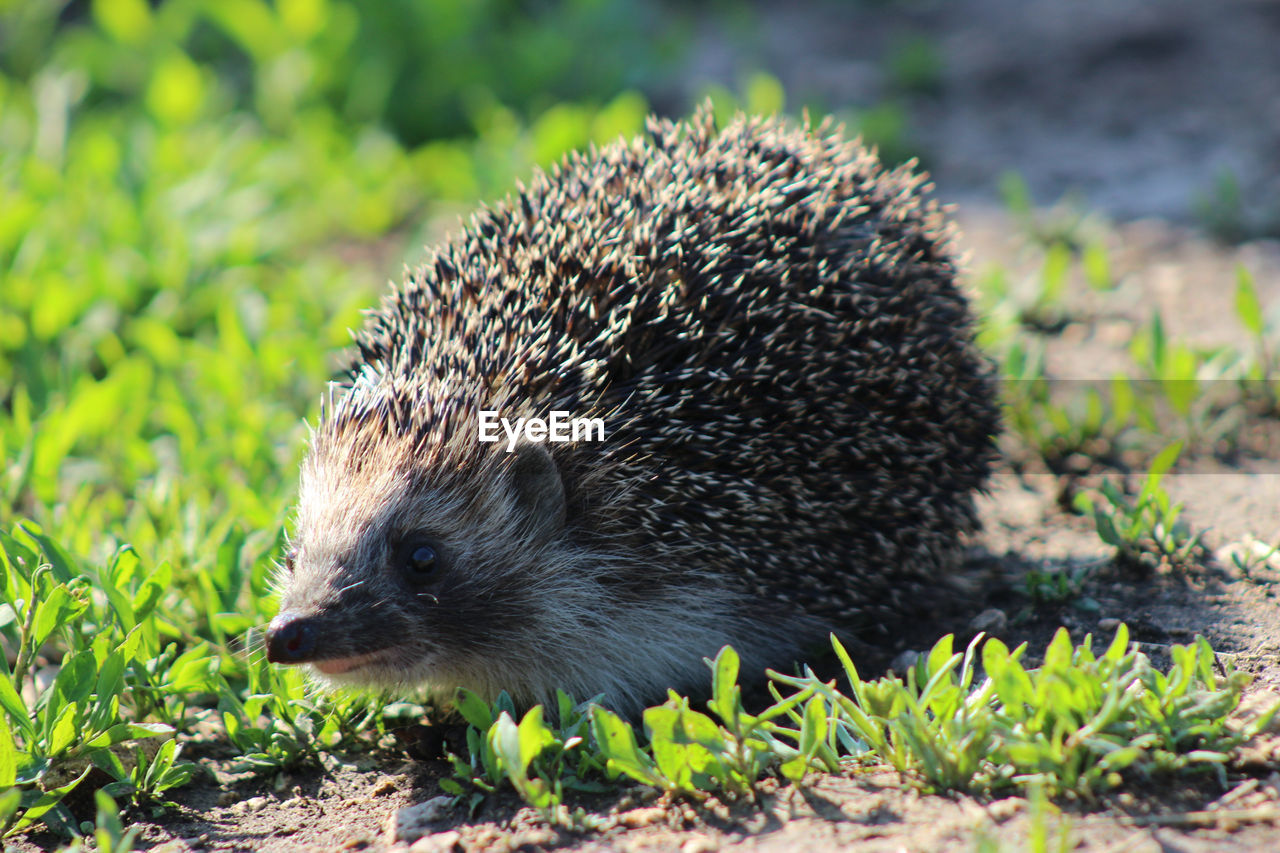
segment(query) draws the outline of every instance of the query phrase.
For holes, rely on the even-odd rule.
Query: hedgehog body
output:
[[[387,297],[360,334],[348,377],[322,414],[303,468],[296,529],[283,578],[281,611],[268,630],[268,657],[283,663],[308,663],[328,683],[509,692],[523,703],[547,700],[560,688],[627,708],[706,681],[703,658],[732,643],[749,669],[782,664],[833,629],[875,640],[878,628],[926,607],[958,577],[963,537],[977,526],[972,498],[987,476],[998,419],[991,371],[976,349],[941,215],[909,170],[883,171],[872,155],[831,128],[740,118],[717,131],[706,109],[687,124],[651,121],[648,136],[571,157],[505,202],[484,211]],[[552,443],[478,441],[482,410],[511,420],[548,417],[554,410],[604,421],[605,440]]]

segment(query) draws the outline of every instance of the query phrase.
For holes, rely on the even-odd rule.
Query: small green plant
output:
[[[1192,532],[1180,519],[1182,504],[1173,502],[1161,482],[1182,451],[1182,442],[1177,442],[1165,448],[1153,459],[1136,499],[1128,499],[1111,480],[1105,480],[1100,486],[1096,497],[1084,491],[1076,496],[1075,505],[1078,510],[1092,517],[1099,537],[1117,549],[1117,560],[1127,564],[1154,567],[1188,568],[1202,552],[1201,534]]]
[[[1129,349],[1134,362],[1144,368],[1149,378],[1156,383],[1165,400],[1178,418],[1189,421],[1193,416],[1192,406],[1201,398],[1202,387],[1199,373],[1204,360],[1203,356],[1191,348],[1166,336],[1162,316],[1158,312],[1153,314],[1149,325],[1132,339]]]
[[[1043,245],[1043,256],[1038,273],[1012,287],[1007,280],[997,280],[1000,286],[994,295],[997,301],[1006,301],[1016,314],[1019,322],[1029,330],[1044,334],[1055,334],[1062,331],[1073,318],[1064,298],[1079,280],[1095,291],[1107,291],[1115,286],[1106,249],[1097,239],[1079,245],[1064,239],[1046,239]]]
[[[551,823],[585,826],[582,812],[570,813],[563,799],[568,790],[597,791],[621,777],[676,794],[700,798],[711,792],[753,799],[757,780],[773,771],[798,784],[813,770],[836,772],[848,763],[885,763],[929,789],[991,792],[1012,789],[1088,799],[1125,781],[1163,773],[1223,772],[1223,764],[1234,748],[1270,724],[1280,705],[1239,728],[1226,723],[1250,677],[1230,669],[1216,677],[1214,652],[1203,639],[1171,649],[1172,669],[1163,675],[1131,644],[1123,624],[1103,655],[1094,655],[1091,636],[1075,647],[1064,628],[1056,633],[1039,668],[1024,667],[1025,644],[1012,651],[998,640],[976,637],[962,654],[953,652],[953,637],[944,637],[902,677],[864,681],[841,644],[832,639],[849,681],[848,693],[806,671],[801,677],[769,672],[774,703],[756,715],[741,705],[737,654],[727,647],[714,659],[709,715],[692,709],[688,699],[672,693],[664,704],[645,710],[643,740],[629,722],[597,704],[576,705],[562,693],[558,699],[559,724],[549,724],[538,705],[517,722],[510,700],[504,696],[491,705],[466,692],[459,695],[459,708],[468,722],[469,758],[451,757],[455,774],[441,788],[473,806],[505,781]],[[979,660],[986,677],[977,681]]]
[[[457,709],[468,723],[468,757],[450,755],[454,777],[440,781],[442,789],[474,809],[484,797],[506,782],[550,822],[580,827],[586,818],[581,812],[570,812],[563,799],[567,791],[599,792],[622,776],[662,790],[697,797],[713,790],[737,798],[753,798],[757,780],[771,769],[798,783],[810,769],[838,769],[838,734],[829,724],[830,708],[811,688],[779,700],[758,715],[745,711],[737,681],[739,661],[735,650],[726,646],[712,662],[712,698],[708,703],[709,715],[692,709],[688,699],[672,693],[666,703],[647,709],[643,715],[645,741],[642,746],[631,723],[595,703],[575,704],[571,697],[558,693],[556,723],[546,721],[542,706],[535,706],[518,721],[511,700],[504,693],[491,705],[465,690],[458,692]]]
[[[1270,342],[1276,332],[1266,320],[1251,272],[1241,264],[1236,271],[1236,287],[1234,305],[1237,316],[1252,339],[1252,350],[1242,377],[1244,396],[1246,400],[1256,401],[1263,414],[1270,415],[1280,411],[1277,398],[1276,354]]]
[[[1266,567],[1275,568],[1280,567],[1280,543],[1268,543],[1246,536],[1243,540],[1232,544],[1225,549],[1227,556],[1231,563],[1243,576],[1248,577],[1260,568]]]
[[[1051,379],[1046,372],[1045,346],[1042,340],[1013,331],[1003,343],[1001,366],[1003,381],[1001,385],[1006,425],[1053,470],[1060,470],[1075,454],[1084,454],[1087,458],[1103,462],[1117,458],[1137,440],[1133,428],[1143,421],[1145,401],[1135,393],[1135,382],[1118,375],[1108,382]]]
[[[103,751],[93,755],[93,763],[118,780],[99,790],[111,794],[128,795],[133,801],[150,800],[170,805],[161,795],[170,790],[187,784],[196,774],[196,765],[178,760],[181,749],[175,740],[170,739],[162,743],[150,755],[141,748],[134,748],[131,766],[127,765],[116,751]]]
[[[1080,598],[1087,581],[1093,576],[1095,566],[1091,564],[1081,564],[1058,570],[1029,570],[1024,578],[1024,589],[1033,607],[1048,605],[1061,605],[1073,601],[1078,608],[1089,610],[1098,607],[1097,603],[1087,598]]]
[[[319,697],[309,691],[304,677],[296,670],[273,667],[261,656],[248,667],[249,683],[247,694],[243,694],[225,679],[219,679],[216,685],[221,720],[228,739],[241,753],[235,764],[238,769],[265,772],[293,768],[306,761],[318,761],[322,752],[353,744],[365,731],[381,731],[382,705],[376,698],[356,693]]]
[[[1065,629],[1057,631],[1039,668],[1029,669],[1020,662],[1026,644],[1012,651],[996,638],[982,643],[981,660],[987,679],[974,687],[977,637],[963,654],[952,654],[952,637],[945,637],[902,678],[863,682],[844,650],[835,642],[851,686],[848,696],[813,678],[772,677],[793,687],[812,688],[832,702],[836,712],[832,720],[866,745],[864,756],[880,760],[933,788],[985,791],[1042,786],[1047,794],[1088,798],[1122,783],[1126,775],[1142,777],[1160,773],[1211,772],[1222,778],[1230,751],[1270,723],[1280,704],[1237,731],[1226,723],[1250,677],[1229,668],[1221,679],[1213,674],[1217,659],[1205,640],[1171,648],[1173,667],[1167,675],[1154,669],[1145,655],[1129,647],[1128,630],[1123,624],[1102,656],[1093,654],[1090,636],[1074,648]]]
[[[467,801],[471,811],[506,779],[524,800],[536,808],[549,823],[580,827],[587,819],[582,809],[572,813],[564,803],[565,791],[596,792],[606,789],[597,779],[603,775],[604,763],[589,747],[590,703],[579,704],[561,690],[557,694],[557,725],[545,721],[543,705],[533,707],[516,723],[514,706],[507,694],[501,694],[492,706],[467,690],[460,690],[456,707],[469,724],[467,739],[469,756],[465,759],[450,754],[454,777],[440,780],[441,790]]]
[[[876,149],[882,161],[889,165],[896,165],[907,162],[919,155],[918,147],[910,137],[907,109],[895,100],[887,100],[854,114],[849,125],[865,144]]]
[[[125,831],[118,804],[105,790],[97,790],[94,795],[96,810],[96,820],[92,822],[86,821],[79,826],[84,835],[77,835],[69,846],[62,848],[62,853],[128,853],[135,849],[140,828],[135,826]],[[85,844],[89,838],[93,839],[91,845]]]
[[[153,576],[143,576],[123,551],[90,583],[89,573],[33,525],[27,524],[0,536],[0,589],[4,608],[11,616],[7,629],[16,652],[13,670],[0,663],[0,711],[6,736],[0,738],[0,781],[19,790],[17,800],[6,800],[4,831],[13,835],[41,821],[56,831],[76,826],[62,802],[95,765],[115,780],[107,788],[134,801],[154,798],[190,779],[195,766],[178,761],[173,725],[149,720],[152,704],[132,692],[154,651],[154,610],[160,591]],[[36,672],[43,649],[55,640],[64,650],[54,678],[43,685]],[[155,738],[167,739],[156,751],[126,750],[128,744]]]
[[[1006,397],[1007,421],[1021,438],[1054,470],[1058,470],[1076,454],[1104,464],[1119,457],[1134,441],[1131,431],[1140,416],[1131,382],[1123,377],[1116,377],[1106,385],[1089,382],[1043,380],[1038,383],[1027,381],[1009,388]]]
[[[1073,252],[1064,242],[1054,241],[1046,248],[1035,296],[1029,305],[1022,311],[1021,322],[1034,330],[1044,332],[1058,332],[1066,325],[1068,318],[1063,302],[1068,277],[1073,261]]]
[[[1046,210],[1037,209],[1029,187],[1025,179],[1017,172],[1006,172],[998,179],[998,189],[1005,206],[1014,221],[1033,244],[1046,249],[1059,242],[1075,252],[1087,244],[1086,233],[1090,228],[1089,219],[1082,211],[1080,205],[1068,197]]]
[[[834,769],[838,762],[826,705],[812,690],[804,689],[785,698],[775,693],[777,702],[757,715],[747,713],[741,702],[741,691],[738,685],[739,659],[734,649],[725,646],[712,663],[712,696],[707,705],[714,717],[691,710],[687,699],[672,694],[664,705],[648,709],[643,717],[657,768],[672,790],[692,791],[718,789],[738,797],[754,797],[754,783],[766,769],[776,765],[784,777],[799,782],[812,766]],[[780,722],[788,718],[797,728],[788,728]]]
[[[893,87],[904,94],[917,95],[936,95],[941,91],[945,72],[943,59],[935,41],[928,37],[917,35],[899,41],[892,47],[887,60],[888,75]]]
[[[1212,236],[1226,243],[1239,243],[1249,238],[1255,230],[1246,212],[1239,181],[1235,173],[1229,169],[1220,169],[1210,187],[1198,194],[1194,205],[1196,213],[1202,225]]]
[[[93,835],[98,853],[128,853],[133,850],[140,828],[134,826],[125,832],[120,816],[117,804],[105,791],[95,792],[97,812],[96,824]]]
[[[1254,338],[1253,353],[1232,346],[1192,347],[1169,337],[1159,312],[1131,338],[1128,350],[1142,377],[1136,381],[1138,423],[1145,435],[1169,437],[1171,433],[1195,447],[1236,447],[1244,420],[1250,412],[1266,414],[1274,411],[1275,382],[1271,351],[1267,343],[1270,332],[1265,326],[1249,274],[1237,272],[1236,313]]]
[[[1076,847],[1072,822],[1063,817],[1061,812],[1046,796],[1042,786],[1032,785],[1029,798],[1027,837],[1024,845],[1016,847],[1004,847],[985,827],[979,830],[974,847],[975,853],[1003,853],[1014,850],[1026,850],[1034,853],[1067,853]]]
[[[1112,270],[1109,253],[1104,243],[1099,240],[1092,240],[1085,245],[1080,255],[1081,268],[1085,281],[1092,290],[1099,292],[1106,292],[1114,289],[1118,282]]]
[[[775,694],[778,701],[757,715],[747,713],[742,705],[738,677],[739,659],[733,648],[725,647],[711,663],[713,674],[712,697],[707,706],[718,720],[690,709],[688,700],[673,693],[665,703],[644,712],[644,728],[649,741],[648,750],[640,750],[630,725],[602,707],[593,709],[593,730],[611,775],[624,774],[645,784],[697,796],[704,791],[718,790],[737,797],[754,798],[754,785],[763,772],[776,766],[784,777],[798,783],[810,768],[836,769],[837,763],[835,732],[828,723],[829,708],[813,689],[802,689],[785,698]],[[782,719],[790,720],[797,728],[784,726]]]

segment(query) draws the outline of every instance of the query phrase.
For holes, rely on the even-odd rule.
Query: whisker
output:
[[[360,579],[338,590],[336,594],[340,596],[345,593],[366,583],[367,579]]]

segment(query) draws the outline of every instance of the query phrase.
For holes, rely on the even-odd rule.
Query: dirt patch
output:
[[[810,2],[753,4],[754,26],[728,29],[719,16],[707,16],[695,39],[692,68],[680,80],[685,96],[710,81],[734,87],[751,71],[765,69],[780,77],[793,107],[812,102],[824,111],[862,110],[895,98],[905,106],[907,136],[936,178],[944,197],[969,204],[994,200],[998,177],[1011,170],[1025,176],[1035,199],[1044,205],[1073,193],[1084,208],[1127,219],[1155,216],[1178,222],[1204,221],[1206,203],[1227,202],[1226,215],[1238,218],[1242,234],[1276,233],[1280,223],[1280,62],[1280,5],[1272,0],[1242,0],[1228,6],[1191,0],[926,0],[918,2]],[[921,92],[902,88],[911,79],[893,67],[913,39],[924,39],[938,64],[937,78]]]

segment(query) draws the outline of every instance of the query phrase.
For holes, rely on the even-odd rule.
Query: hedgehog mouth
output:
[[[312,666],[323,675],[334,676],[348,673],[354,670],[375,665],[385,660],[388,650],[383,650],[346,657],[312,661]]]

